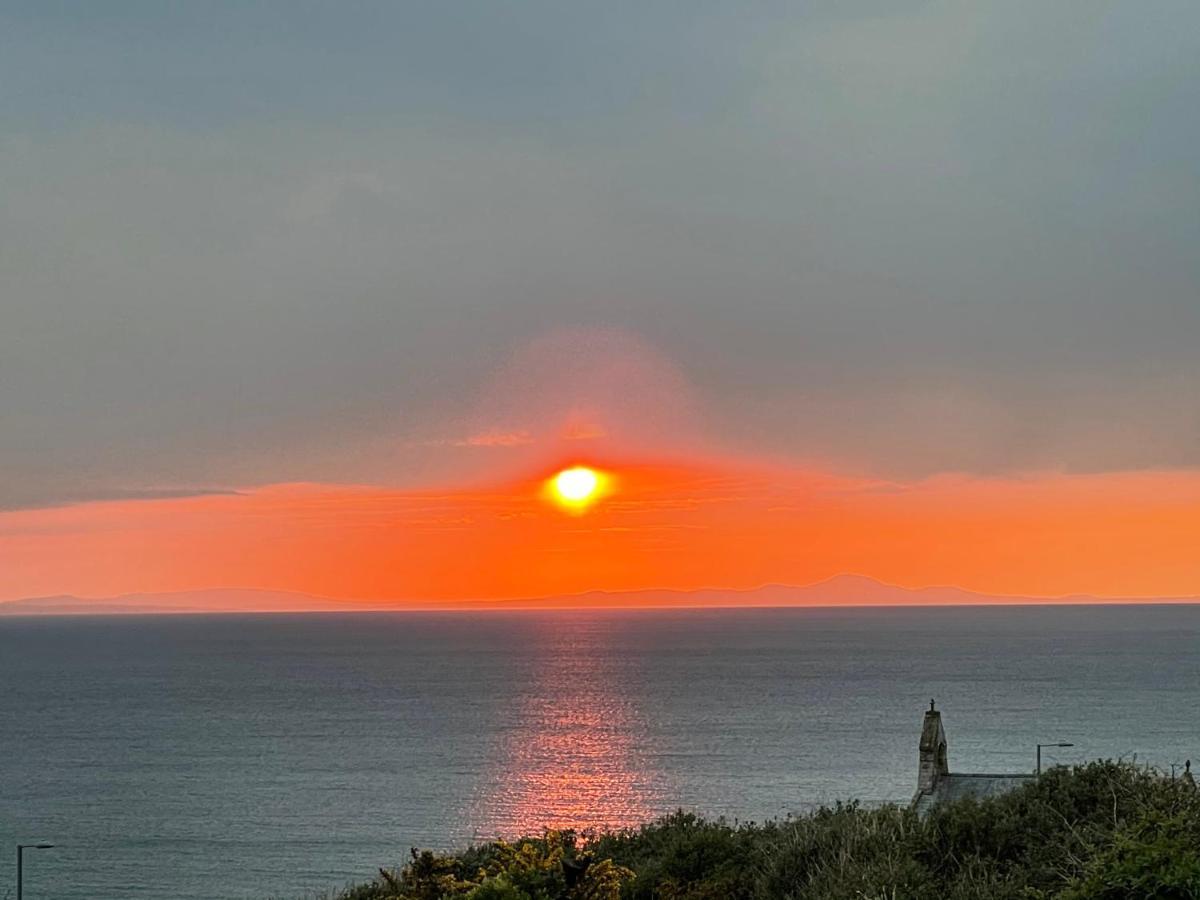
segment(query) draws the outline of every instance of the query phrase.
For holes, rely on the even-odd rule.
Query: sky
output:
[[[910,586],[938,584],[1033,595],[1200,595],[1200,116],[1200,9],[1193,2],[757,3],[42,3],[0,6],[0,598],[250,586],[373,599],[534,596],[590,590],[804,583],[849,570]],[[580,462],[611,470],[618,489],[581,517],[547,503],[539,485],[559,467]]]

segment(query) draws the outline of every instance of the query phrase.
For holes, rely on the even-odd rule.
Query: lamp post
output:
[[[23,851],[26,849],[50,849],[55,845],[48,843],[38,843],[29,845],[17,844],[17,864],[16,875],[17,881],[16,900],[22,900],[23,888]]]
[[[1037,762],[1036,772],[1039,777],[1042,771],[1041,758],[1042,747],[1065,748],[1074,747],[1073,743],[1058,742],[1056,743],[1040,743],[1036,745],[1037,751]]]

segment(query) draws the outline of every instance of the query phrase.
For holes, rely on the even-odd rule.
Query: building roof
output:
[[[914,798],[913,807],[919,814],[924,815],[938,805],[968,797],[982,799],[999,796],[1033,780],[1036,776],[1029,774],[969,774],[949,773],[938,776],[932,791],[921,792]]]

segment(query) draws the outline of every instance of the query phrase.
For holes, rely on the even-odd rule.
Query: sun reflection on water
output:
[[[476,800],[475,830],[479,839],[541,832],[542,828],[586,830],[592,828],[617,828],[639,824],[661,813],[664,795],[663,775],[649,764],[648,732],[635,700],[634,674],[613,657],[613,631],[603,622],[590,621],[580,629],[558,629],[542,620],[529,650],[532,665],[511,725],[506,731]]]

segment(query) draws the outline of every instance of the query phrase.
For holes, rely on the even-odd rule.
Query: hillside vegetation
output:
[[[938,809],[924,819],[897,805],[868,809],[851,802],[778,822],[731,824],[680,812],[636,829],[589,835],[553,831],[512,842],[495,841],[450,855],[414,851],[406,866],[381,872],[377,880],[345,890],[337,900],[795,900],[1003,900],[1007,898],[1200,900],[1200,793],[1190,780],[1174,779],[1124,763],[1098,762],[1070,769],[1057,768],[1009,795],[983,801],[968,800]]]

